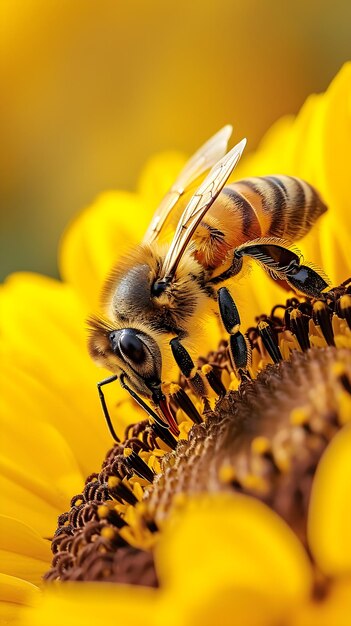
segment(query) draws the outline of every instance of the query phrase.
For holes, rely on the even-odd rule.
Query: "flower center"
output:
[[[179,437],[146,420],[128,427],[124,440],[109,451],[99,472],[88,477],[83,492],[72,499],[70,510],[60,516],[52,543],[53,561],[45,580],[100,580],[154,586],[158,585],[153,560],[153,548],[174,503],[180,506],[183,499],[200,492],[236,491],[259,498],[284,518],[307,548],[306,523],[312,482],[320,458],[329,442],[349,417],[351,386],[351,306],[350,281],[339,288],[332,290],[324,301],[293,298],[273,309],[270,315],[257,317],[257,326],[247,330],[253,354],[251,376],[256,379],[239,382],[231,369],[226,342],[222,341],[218,349],[199,361],[199,366],[213,393],[202,402],[196,397],[183,377],[170,389],[179,430]],[[220,399],[215,401],[216,392]]]

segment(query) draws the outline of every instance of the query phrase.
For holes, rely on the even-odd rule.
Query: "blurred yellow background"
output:
[[[343,62],[351,57],[351,4],[349,0],[292,2],[249,0],[138,1],[98,0],[1,0],[1,106],[2,110],[1,175],[1,277],[14,270],[34,270],[56,275],[57,242],[64,227],[72,216],[103,190],[114,188],[133,188],[142,165],[153,152],[171,148],[192,152],[224,123],[234,123],[234,140],[248,136],[248,149],[253,149],[265,131],[280,115],[297,111],[309,93],[324,90]]]

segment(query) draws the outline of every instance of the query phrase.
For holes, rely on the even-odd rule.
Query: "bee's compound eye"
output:
[[[138,337],[133,329],[124,329],[119,336],[119,348],[122,354],[128,359],[134,363],[140,364],[143,363],[146,357],[146,350],[142,340]]]
[[[111,347],[114,353],[118,353],[119,351],[119,340],[118,342],[119,336],[119,332],[117,331],[112,331],[109,335],[109,339]]]

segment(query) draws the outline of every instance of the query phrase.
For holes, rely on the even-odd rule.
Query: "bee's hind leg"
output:
[[[322,296],[322,293],[330,284],[323,272],[319,272],[307,265],[301,264],[301,254],[287,247],[287,242],[278,238],[261,238],[246,243],[236,248],[234,254],[231,266],[221,274],[209,280],[210,285],[217,285],[227,280],[236,275],[241,271],[243,263],[243,258],[246,256],[258,262],[274,280],[282,280],[295,290],[308,296],[318,298]]]
[[[242,261],[243,256],[247,256],[255,260],[275,279],[283,279],[295,290],[311,297],[320,297],[324,289],[328,287],[329,283],[326,277],[311,267],[301,264],[301,254],[286,247],[285,242],[276,239],[273,244],[272,240],[268,241],[263,239],[249,242],[237,248],[234,253],[234,258],[238,264]]]
[[[220,315],[224,326],[229,335],[229,354],[232,365],[238,376],[242,380],[251,379],[248,369],[251,363],[251,350],[249,342],[247,338],[240,330],[240,326],[241,322],[239,313],[234,301],[229,291],[225,286],[218,290],[218,300]]]

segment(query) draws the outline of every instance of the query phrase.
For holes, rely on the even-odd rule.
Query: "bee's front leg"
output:
[[[241,321],[238,310],[232,297],[229,291],[225,286],[218,290],[218,300],[220,315],[224,326],[229,335],[229,354],[233,368],[237,373],[240,379],[244,379],[251,378],[248,369],[251,364],[251,348],[248,339],[240,330]]]
[[[137,403],[154,421],[158,428],[164,431],[169,428],[169,425],[164,423],[152,409],[145,403],[143,399],[139,396],[125,383],[123,374],[121,374],[119,378],[120,383],[123,389],[127,391]],[[111,434],[116,443],[120,443],[120,440],[114,429],[102,388],[105,385],[109,384],[118,380],[118,375],[113,375],[97,383],[97,387],[99,396],[105,419]]]
[[[186,379],[189,385],[196,395],[200,397],[207,396],[204,382],[190,355],[178,337],[171,339],[170,344],[173,356],[180,370]]]
[[[206,401],[209,394],[209,387],[219,396],[224,396],[226,391],[224,385],[215,373],[210,365],[204,365],[201,370],[195,365],[190,355],[178,337],[171,339],[170,344],[173,356],[181,372],[186,379],[189,386],[196,396]],[[177,394],[174,394],[174,398],[180,407],[191,417],[187,408],[187,399],[191,400],[177,385]]]

